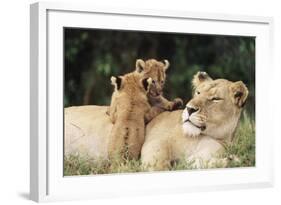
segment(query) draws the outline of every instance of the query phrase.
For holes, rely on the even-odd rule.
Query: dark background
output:
[[[164,96],[170,99],[177,97],[181,97],[185,103],[190,99],[192,94],[191,81],[193,75],[198,71],[205,71],[213,78],[225,78],[232,81],[242,80],[247,86],[249,90],[249,98],[246,108],[250,114],[254,117],[255,105],[255,37],[250,37],[207,35],[145,32],[89,29],[64,28],[64,107],[72,106],[93,104],[98,105],[109,105],[113,89],[110,83],[110,77],[113,75],[121,75],[135,70],[135,61],[140,58],[145,60],[152,58],[159,60],[166,59],[170,61],[170,66],[167,72],[167,80],[165,86]]]

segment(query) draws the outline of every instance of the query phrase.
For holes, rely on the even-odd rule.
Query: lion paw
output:
[[[172,110],[174,110],[182,108],[183,104],[183,103],[182,99],[179,98],[175,98],[173,101],[173,105]]]

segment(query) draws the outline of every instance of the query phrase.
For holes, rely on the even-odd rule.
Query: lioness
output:
[[[206,72],[198,72],[194,77],[192,82],[194,87],[194,97],[186,104],[186,108],[182,111],[166,112],[153,119],[147,126],[145,142],[142,149],[141,160],[145,167],[151,170],[163,170],[168,169],[173,161],[183,158],[190,162],[193,162],[193,166],[197,168],[204,166],[211,166],[221,161],[217,156],[223,151],[224,144],[231,142],[238,124],[242,108],[248,96],[248,90],[242,81],[233,82],[223,79],[212,80]]]

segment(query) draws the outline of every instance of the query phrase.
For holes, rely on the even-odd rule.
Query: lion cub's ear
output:
[[[194,75],[192,82],[193,87],[195,88],[199,86],[202,82],[208,81],[212,81],[212,78],[205,72],[203,72],[199,71],[198,73]]]
[[[142,84],[146,92],[147,91],[148,92],[152,83],[152,78],[146,78],[142,80]]]
[[[170,64],[168,60],[164,59],[166,60],[162,60],[162,62],[164,65],[164,69],[165,71],[169,68]]]
[[[231,84],[230,87],[231,98],[234,104],[238,106],[239,107],[243,107],[245,103],[248,96],[248,90],[244,83],[242,81],[238,81]]]
[[[137,59],[136,64],[136,71],[139,73],[143,72],[145,68],[145,62],[141,59]]]
[[[118,76],[116,77],[112,76],[111,79],[111,83],[115,88],[115,90],[119,90],[121,86],[122,80],[122,78]]]

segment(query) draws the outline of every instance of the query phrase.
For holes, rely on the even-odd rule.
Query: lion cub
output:
[[[152,78],[147,78],[143,79],[143,76],[137,73],[130,73],[123,76],[111,77],[111,82],[115,89],[112,95],[111,106],[110,104],[109,114],[110,118],[113,123],[113,127],[109,139],[108,150],[108,154],[109,158],[120,157],[128,159],[136,159],[139,157],[144,140],[145,132],[145,120],[150,120],[154,117],[151,113],[151,107],[149,103],[147,98],[147,94],[152,84]]]
[[[168,60],[158,61],[154,59],[151,59],[144,61],[142,59],[138,59],[136,62],[136,66],[135,73],[140,73],[143,77],[144,78],[152,78],[152,84],[148,93],[148,99],[150,104],[153,108],[154,112],[159,114],[165,111],[170,111],[181,108],[183,106],[183,102],[180,98],[176,98],[172,101],[170,101],[163,97],[163,90],[166,79],[166,72],[170,65],[169,61]]]
[[[142,59],[138,59],[136,62],[136,67],[134,72],[136,75],[140,75],[143,79],[151,78],[152,82],[150,88],[147,93],[148,101],[152,107],[152,115],[155,117],[159,114],[165,111],[172,111],[180,108],[183,106],[183,102],[180,98],[176,98],[172,101],[170,101],[163,97],[163,90],[166,79],[166,72],[170,65],[168,60],[158,61],[154,59],[151,59],[144,61]],[[109,113],[110,107],[109,106],[107,113],[108,115]],[[146,123],[149,123],[148,119],[146,119]]]

